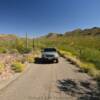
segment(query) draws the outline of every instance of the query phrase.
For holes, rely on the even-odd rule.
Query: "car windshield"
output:
[[[46,48],[45,47],[44,52],[56,52],[56,49],[54,48]]]

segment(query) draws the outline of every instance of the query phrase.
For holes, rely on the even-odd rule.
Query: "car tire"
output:
[[[55,60],[57,64],[59,61],[58,59]]]

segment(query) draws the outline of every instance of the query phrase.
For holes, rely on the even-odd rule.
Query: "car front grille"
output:
[[[54,57],[54,55],[46,55],[46,57]]]

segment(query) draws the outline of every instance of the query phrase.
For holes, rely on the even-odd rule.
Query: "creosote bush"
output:
[[[25,66],[25,65],[20,62],[16,61],[17,62],[13,62],[11,66],[12,70],[14,70],[16,72],[22,72],[24,70]]]
[[[27,60],[29,63],[33,63],[34,61],[34,56],[33,55],[29,55],[28,57],[27,55]]]
[[[34,61],[34,55],[32,54],[28,54],[24,56],[22,60],[22,62],[26,62],[33,63]]]
[[[0,47],[0,53],[7,53],[7,49],[3,47]]]
[[[19,53],[17,49],[13,49],[9,50],[9,52],[10,54]]]
[[[33,49],[29,47],[27,48],[23,46],[19,46],[17,49],[19,53],[24,54],[30,53],[32,50]]]

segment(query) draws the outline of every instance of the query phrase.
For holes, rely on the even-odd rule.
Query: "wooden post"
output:
[[[28,48],[28,35],[26,31],[26,48]]]

